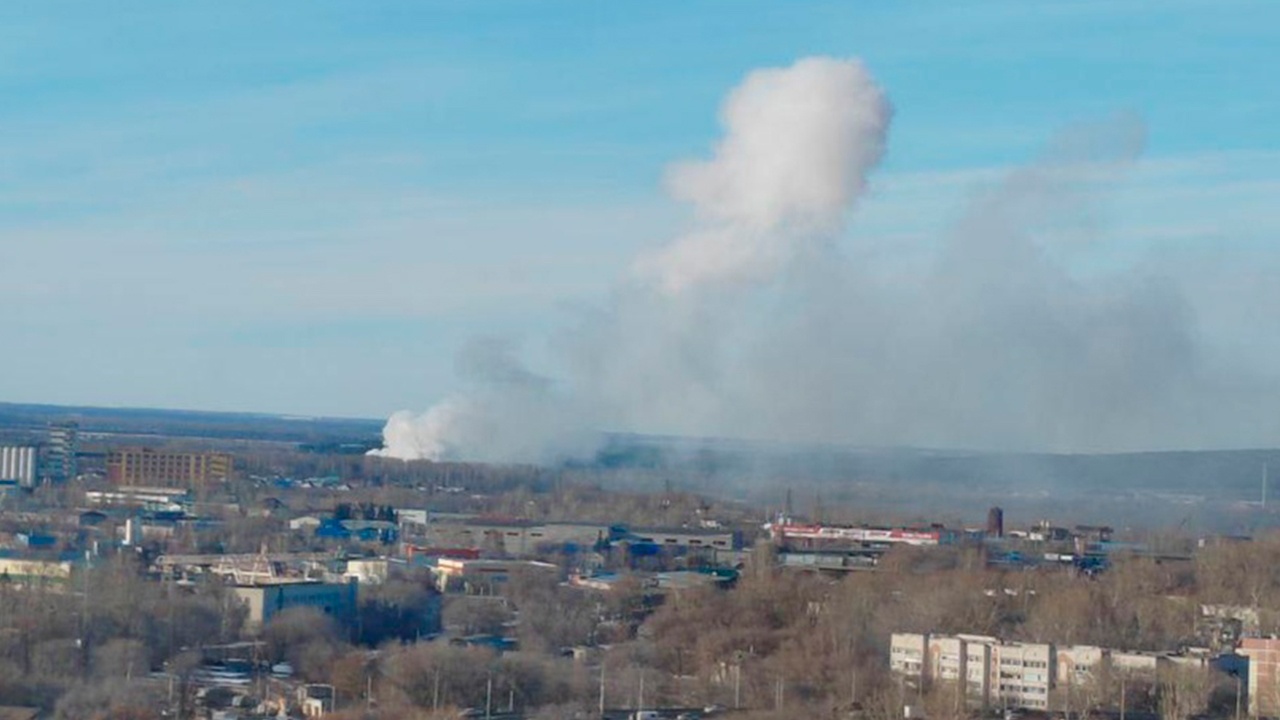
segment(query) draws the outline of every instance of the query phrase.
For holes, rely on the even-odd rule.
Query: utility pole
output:
[[[606,693],[606,674],[605,676],[606,665],[603,653],[601,656],[600,676],[599,699],[599,713],[602,719],[605,711]]]
[[[433,711],[438,711],[440,706],[440,670],[437,664],[434,671],[433,694]]]
[[[1267,503],[1269,472],[1268,463],[1264,462],[1263,466],[1261,492],[1261,507],[1265,511]]]
[[[486,697],[485,716],[486,720],[490,719],[492,715],[492,691],[493,687],[492,676],[492,671],[490,670],[487,678],[486,691]]]
[[[640,673],[637,702],[637,710],[643,710],[644,706],[645,673],[642,667]]]
[[[1122,674],[1120,682],[1120,711],[1119,720],[1125,720],[1126,700],[1126,686],[1125,679]]]
[[[88,623],[90,580],[91,555],[89,551],[85,551],[84,556],[85,562],[84,566],[79,641],[82,660],[82,667],[84,675],[87,679],[89,672]]]
[[[734,709],[740,709],[741,671],[741,665],[740,662],[734,665]]]

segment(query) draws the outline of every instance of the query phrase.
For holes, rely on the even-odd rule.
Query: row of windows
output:
[[[1016,666],[1034,668],[1047,668],[1049,664],[1045,661],[1029,660],[1023,660],[1016,658],[1001,658],[999,663],[1003,666]]]
[[[1043,686],[1028,686],[1008,684],[1008,685],[1002,683],[999,687],[1002,693],[1014,693],[1044,695],[1047,694],[1047,688]]]

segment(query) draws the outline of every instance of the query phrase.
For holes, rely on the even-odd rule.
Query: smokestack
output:
[[[1004,534],[1003,519],[1003,511],[1001,507],[996,506],[990,508],[988,512],[987,521],[986,533],[988,537],[1003,538]]]

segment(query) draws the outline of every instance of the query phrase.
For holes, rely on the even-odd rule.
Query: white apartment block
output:
[[[1107,652],[1103,648],[1095,646],[1076,645],[1057,647],[1057,671],[1055,679],[1056,684],[1061,686],[1084,685],[1095,679],[1096,673],[1107,656]]]
[[[890,643],[890,670],[918,683],[962,683],[965,700],[972,706],[1019,708],[1049,711],[1052,688],[1088,684],[1103,664],[1115,657],[1116,665],[1128,670],[1155,670],[1157,656],[1153,653],[1126,653],[1093,646],[1053,646],[1047,643],[1004,642],[986,635],[934,635],[910,633],[894,633]]]
[[[893,672],[898,673],[910,678],[919,678],[925,676],[924,665],[927,649],[928,636],[923,634],[907,633],[894,633],[891,637],[890,660],[890,667]]]
[[[1054,652],[1052,646],[1046,644],[1006,643],[992,637],[968,635],[951,636],[912,634],[894,634],[891,638],[890,666],[893,671],[918,681],[962,684],[964,694],[968,702],[975,705],[1048,709],[1049,690],[1053,685]]]
[[[892,635],[890,647],[890,669],[920,687],[932,683],[961,684],[966,701],[973,706],[1031,709],[1049,711],[1051,694],[1054,689],[1088,685],[1104,665],[1126,673],[1153,674],[1164,663],[1208,669],[1208,656],[1195,654],[1177,655],[1149,652],[1127,652],[1092,646],[1055,646],[1051,644],[1008,642],[992,637],[975,635],[938,635],[897,633]]]
[[[998,665],[997,704],[1006,707],[1018,707],[1045,710],[1049,708],[1049,694],[1055,674],[1055,655],[1052,644],[1000,643],[993,647],[993,664]]]

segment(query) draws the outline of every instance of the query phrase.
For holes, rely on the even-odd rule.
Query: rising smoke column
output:
[[[674,241],[654,256],[642,258],[636,266],[640,274],[652,278],[667,293],[689,292],[710,284],[771,281],[807,243],[832,239],[854,202],[865,191],[867,175],[882,158],[891,112],[886,97],[860,62],[811,57],[784,69],[761,70],[751,74],[727,99],[720,114],[726,132],[710,160],[677,164],[668,172],[668,187],[674,198],[691,203],[703,224],[695,231]]]
[[[601,429],[863,445],[1077,452],[1266,445],[1280,437],[1280,384],[1211,357],[1180,283],[1144,264],[1116,264],[1102,241],[1106,199],[1144,149],[1144,126],[1128,116],[1066,129],[1037,159],[978,191],[951,229],[931,244],[929,262],[911,273],[889,272],[862,253],[856,263],[841,248],[846,222],[883,152],[891,111],[883,93],[859,62],[812,57],[785,68],[754,71],[730,94],[720,110],[724,133],[708,159],[675,164],[666,177],[669,193],[694,211],[690,230],[637,259],[606,299],[571,316],[548,343],[561,367],[555,380],[527,370],[511,345],[488,340],[464,348],[458,363],[464,389],[421,415],[397,413],[384,429],[385,455],[402,458],[541,461],[588,455],[596,446]]]
[[[474,356],[459,360],[462,373],[473,378],[468,392],[450,397],[420,416],[404,412],[392,416],[385,429],[382,455],[408,459],[542,460],[590,449],[589,428],[655,426],[692,432],[721,405],[716,386],[728,322],[723,313],[734,292],[771,281],[808,247],[829,240],[866,184],[866,175],[881,159],[891,112],[886,97],[859,61],[808,57],[789,67],[754,71],[728,97],[720,114],[725,133],[709,160],[677,164],[670,169],[667,187],[674,198],[693,205],[695,228],[656,253],[637,259],[632,276],[620,283],[606,307],[577,319],[561,341],[569,378],[559,385],[528,372],[507,352],[499,374],[484,370],[489,361]]]

